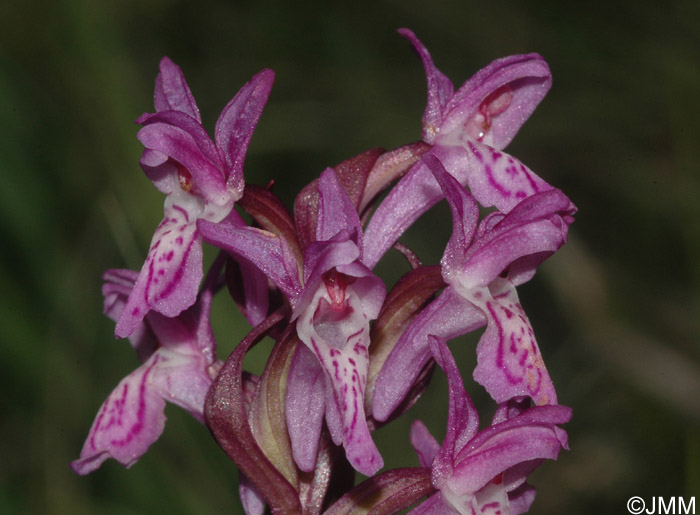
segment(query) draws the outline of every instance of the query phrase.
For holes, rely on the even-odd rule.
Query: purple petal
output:
[[[154,310],[168,317],[176,316],[195,302],[199,285],[203,275],[201,241],[192,215],[184,208],[176,204],[171,195],[166,202],[165,217],[155,232],[148,255],[115,329],[116,337],[127,337],[136,330],[143,318],[150,310]]]
[[[151,180],[156,188],[162,193],[167,195],[180,188],[180,180],[177,163],[171,160],[164,154],[156,150],[144,149],[140,158],[139,163],[146,176]]]
[[[429,338],[431,351],[436,361],[446,375],[449,389],[449,403],[446,436],[440,449],[435,458],[433,473],[433,482],[444,480],[450,476],[455,465],[455,457],[476,434],[479,422],[477,413],[472,402],[464,388],[463,382],[455,361],[444,340],[431,335]]]
[[[365,475],[371,476],[383,466],[383,461],[370,435],[364,411],[364,393],[369,362],[367,347],[369,343],[369,319],[363,311],[361,302],[350,285],[344,290],[342,306],[337,304],[338,300],[329,294],[326,284],[321,284],[312,300],[302,311],[297,323],[298,336],[316,356],[325,372],[329,387],[330,397],[326,399],[327,419],[334,440],[341,439],[349,461],[354,468]],[[334,415],[341,420],[342,435],[333,419]]]
[[[204,423],[203,412],[205,397],[208,390],[211,385],[212,380],[207,371],[212,362],[203,355],[193,350],[190,354],[185,354],[183,347],[179,346],[176,351],[164,348],[160,349],[155,353],[161,357],[152,380],[152,386],[162,397],[170,402],[179,406],[187,411],[200,422]]]
[[[203,238],[208,242],[236,256],[246,259],[264,273],[289,299],[294,299],[299,295],[301,288],[296,259],[286,247],[284,240],[269,232],[251,227],[241,227],[223,223],[216,224],[200,219],[198,226]]]
[[[436,455],[440,449],[440,445],[430,433],[426,426],[419,420],[417,420],[412,423],[410,431],[410,441],[412,446],[418,455],[419,462],[421,466],[430,468]]]
[[[447,173],[438,159],[428,154],[423,157],[439,184],[452,212],[453,230],[451,237],[446,247],[441,263],[443,270],[443,275],[446,279],[462,269],[466,260],[466,256],[478,223],[479,215],[479,209],[474,199],[464,189],[458,181]]]
[[[441,129],[445,107],[454,94],[454,88],[452,82],[441,72],[436,68],[428,51],[422,43],[410,29],[398,29],[399,34],[409,40],[419,55],[423,63],[426,75],[428,92],[426,108],[423,117],[422,139],[428,143],[432,143]]]
[[[253,132],[259,120],[270,93],[274,79],[274,71],[266,69],[258,73],[245,85],[241,89],[223,110],[216,124],[215,131],[215,139],[217,147],[222,151],[226,169],[226,186],[238,199],[242,194],[244,185],[243,174],[243,164]]]
[[[364,233],[363,261],[369,268],[373,268],[383,255],[418,218],[443,197],[442,190],[428,167],[422,159],[412,167],[408,172],[392,189],[374,212]],[[455,176],[462,184],[466,184],[469,168],[464,166],[468,159],[466,150],[458,146],[437,146],[422,156],[435,155],[451,175]]]
[[[264,499],[248,479],[243,473],[239,473],[239,495],[244,511],[246,515],[264,515],[266,503]]]
[[[269,305],[269,288],[267,278],[261,271],[246,260],[240,260],[239,264],[242,276],[243,288],[245,295],[245,316],[247,321],[253,326],[257,325],[265,319],[268,313]]]
[[[551,86],[551,74],[545,61],[537,54],[511,56],[496,60],[478,72],[457,91],[444,109],[443,123],[440,129],[440,140],[448,139],[454,142],[456,139],[480,141],[498,149],[504,148],[513,138],[521,126],[530,116]]]
[[[332,168],[327,168],[321,175],[318,182],[319,200],[319,206],[316,233],[316,241],[329,241],[341,231],[347,231],[355,241],[359,248],[362,248],[360,220],[354,204],[340,184],[336,175]]]
[[[184,75],[179,67],[171,60],[166,56],[161,59],[159,67],[160,71],[155,80],[154,102],[156,111],[174,110],[182,112],[201,122],[201,117],[194,98],[186,82]]]
[[[357,210],[364,216],[366,213],[366,209],[379,193],[385,189],[389,184],[403,175],[410,170],[413,165],[418,161],[423,154],[430,150],[431,146],[421,141],[419,141],[395,149],[387,152],[378,157],[366,178],[366,182],[361,200]],[[341,184],[343,181],[341,174]]]
[[[305,345],[298,345],[291,366],[287,386],[286,409],[286,419],[295,462],[302,471],[311,472],[315,469],[317,452],[325,409],[326,378],[317,358]]]
[[[546,205],[550,197],[557,196],[558,190],[551,190],[526,199],[489,231],[478,231],[483,233],[466,253],[466,257],[461,264],[462,271],[450,274],[449,282],[459,281],[464,288],[486,286],[499,276],[506,270],[521,283],[532,277],[538,264],[557,250],[565,243],[569,226],[557,212],[558,207],[554,206],[554,211],[545,208],[538,213],[527,208],[541,202]],[[512,270],[508,267],[515,263]]]
[[[156,368],[162,357],[157,352],[152,358],[121,381],[117,387],[110,395],[100,409],[81,452],[81,457],[70,464],[73,470],[82,476],[97,469],[107,459],[111,457],[128,467],[134,464],[158,438],[162,433],[166,419],[164,413],[165,401],[151,385]]]
[[[515,287],[505,279],[497,279],[490,288],[475,288],[462,293],[466,298],[482,309],[488,320],[487,328],[477,347],[478,364],[474,371],[474,379],[485,387],[494,400],[499,403],[505,402],[514,397],[528,395],[539,405],[556,403],[556,393],[536,341],[532,327],[518,299]]]
[[[534,194],[551,189],[550,185],[543,180],[522,163],[510,155],[486,145],[473,141],[467,141],[464,147],[467,151],[468,158],[465,162],[443,163],[450,174],[457,176],[460,172],[459,168],[468,170],[467,183],[472,194],[482,206],[487,207],[494,206],[505,214],[515,207],[521,201]]]
[[[304,262],[303,266],[306,289],[313,295],[315,288],[312,283],[319,280],[323,274],[330,270],[339,266],[352,264],[358,261],[361,251],[350,237],[347,231],[342,231],[330,240],[322,242],[314,241],[307,246],[304,251]],[[372,273],[363,265],[359,265],[367,272],[363,275],[368,275]]]
[[[268,189],[253,185],[247,183],[243,196],[237,204],[249,214],[259,227],[279,236],[284,239],[287,245],[297,260],[300,268],[303,261],[303,257],[293,218],[281,200]]]
[[[176,166],[182,187],[186,191],[200,192],[208,201],[220,206],[228,203],[231,199],[236,200],[240,198],[240,194],[235,195],[227,189],[221,161],[215,148],[201,125],[185,114],[175,111],[166,111],[141,119],[144,126],[136,135],[147,150],[142,159],[142,164],[146,164],[144,171],[156,181],[162,181],[163,172],[153,152],[157,152],[175,161],[180,167]],[[166,161],[161,156],[160,161]]]
[[[560,406],[548,406],[541,408],[534,408],[522,415],[503,423],[492,426],[475,437],[456,458],[457,463],[450,484],[453,491],[460,493],[476,492],[495,477],[514,466],[527,461],[539,459],[556,459],[562,446],[560,431],[550,420],[566,421],[566,414],[570,415],[570,409]]]
[[[381,421],[386,420],[406,396],[412,385],[431,356],[428,338],[430,334],[446,339],[451,339],[480,327],[486,320],[481,311],[465,300],[451,288],[447,288],[417,316],[413,319],[386,360],[379,374],[375,387],[372,411],[374,418]]]
[[[439,266],[424,266],[410,271],[400,278],[388,294],[378,317],[373,325],[371,334],[370,357],[370,366],[366,394],[366,410],[373,411],[372,406],[377,379],[388,357],[411,320],[426,306],[438,291],[444,288],[445,284],[441,276]]]
[[[535,498],[536,494],[535,488],[527,484],[523,484],[517,489],[509,493],[510,507],[510,515],[519,515],[528,512]]]
[[[102,276],[103,283],[102,292],[104,299],[104,313],[116,323],[120,318],[127,300],[133,289],[134,284],[139,274],[135,271],[123,269],[109,269]],[[147,361],[155,351],[158,345],[157,339],[147,324],[141,322],[128,338],[141,363]]]

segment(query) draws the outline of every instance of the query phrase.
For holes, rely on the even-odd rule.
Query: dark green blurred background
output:
[[[235,470],[198,423],[172,406],[164,435],[129,472],[110,460],[89,477],[79,478],[67,466],[77,456],[98,407],[117,382],[138,364],[127,342],[113,340],[113,323],[101,315],[100,274],[106,267],[140,267],[154,228],[161,219],[163,199],[139,169],[135,117],[152,109],[152,91],[159,58],[167,54],[183,68],[210,131],[220,110],[252,74],[267,66],[278,72],[276,84],[250,148],[245,176],[253,184],[277,180],[276,192],[290,205],[296,191],[324,168],[373,146],[394,147],[418,139],[425,94],[423,66],[395,29],[410,26],[429,47],[437,64],[458,85],[490,60],[512,53],[539,51],[551,65],[555,86],[508,150],[570,196],[580,209],[569,242],[520,293],[563,403],[574,407],[574,419],[567,427],[573,449],[532,476],[539,491],[532,513],[623,514],[629,496],[700,496],[700,260],[700,2],[592,1],[569,7],[561,1],[489,2],[346,2],[344,6],[296,2],[152,1],[99,2],[74,0],[10,2],[0,4],[0,113],[1,359],[0,513],[240,513]],[[440,374],[417,409],[376,435],[388,466],[417,465],[407,438],[409,421],[421,416],[441,440],[447,400]],[[437,263],[450,230],[449,211],[440,205],[404,239],[428,262]],[[224,298],[217,300],[214,324],[223,358],[247,329]],[[453,344],[469,390],[490,415],[484,393],[469,378],[476,335]],[[378,269],[394,278],[402,260],[390,256]],[[260,368],[260,352],[249,360],[251,368]]]

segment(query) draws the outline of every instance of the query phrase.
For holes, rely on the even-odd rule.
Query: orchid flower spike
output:
[[[450,174],[469,189],[477,201],[484,207],[494,206],[505,214],[528,196],[551,189],[548,184],[517,159],[502,151],[533,112],[551,86],[551,75],[546,62],[537,54],[515,55],[495,60],[468,80],[456,92],[452,83],[435,65],[427,49],[411,30],[402,29],[398,32],[411,42],[424,64],[428,89],[427,102],[422,121],[422,139],[432,147],[428,154],[435,156]],[[378,207],[366,230],[366,263],[371,269],[408,227],[421,215],[442,198],[442,192],[425,162],[418,162],[400,181]]]
[[[453,233],[446,247],[441,263],[443,278],[448,285],[435,300],[413,319],[386,360],[378,378],[373,401],[373,416],[384,421],[400,403],[431,356],[427,337],[432,334],[448,340],[470,332],[486,324],[487,328],[477,347],[477,366],[474,372],[474,379],[484,386],[497,403],[503,403],[514,397],[529,396],[538,404],[556,404],[556,393],[534,336],[534,331],[519,301],[515,287],[529,280],[534,274],[538,265],[563,245],[575,210],[568,199],[560,190],[553,189],[528,197],[507,214],[493,213],[478,223],[479,211],[476,201],[443,167],[435,157],[426,155],[423,159],[434,174],[450,206],[453,219]]]
[[[561,449],[568,449],[567,434],[557,425],[569,422],[572,409],[561,405],[535,407],[523,410],[514,410],[515,414],[510,419],[505,415],[506,409],[499,409],[491,426],[478,432],[478,415],[464,387],[459,371],[452,355],[443,340],[430,336],[430,350],[447,377],[449,392],[449,406],[446,435],[441,446],[432,436],[422,422],[416,420],[411,429],[411,442],[418,455],[421,466],[431,468],[433,485],[438,491],[409,513],[413,515],[463,515],[479,513],[514,515],[527,512],[535,497],[535,489],[526,483],[527,476],[545,459],[556,459]]]
[[[295,461],[301,470],[310,472],[314,468],[324,418],[334,443],[342,445],[352,466],[364,475],[372,475],[383,466],[383,461],[370,435],[364,408],[364,395],[369,365],[369,322],[377,317],[385,296],[384,283],[363,264],[361,224],[356,208],[339,182],[335,172],[330,167],[322,173],[318,183],[319,198],[315,238],[304,247],[301,279],[297,262],[284,237],[257,228],[226,226],[200,220],[198,227],[206,240],[236,256],[244,258],[264,272],[287,298],[292,308],[291,320],[296,322],[297,333],[304,346],[299,346],[290,368],[286,402],[287,423]]]
[[[154,310],[167,317],[174,317],[193,304],[203,275],[201,239],[196,224],[197,219],[220,222],[230,215],[236,217],[233,205],[244,193],[243,163],[250,140],[271,90],[274,74],[271,70],[263,70],[252,78],[225,107],[216,124],[214,142],[210,139],[202,125],[199,110],[180,68],[165,56],[160,63],[160,72],[156,78],[154,100],[156,112],[143,114],[136,122],[144,126],[137,134],[145,148],[140,160],[141,167],[157,188],[166,195],[163,220],[155,231],[147,257],[115,328],[116,337],[126,337],[133,333],[149,311]]]
[[[71,463],[74,472],[84,475],[96,470],[110,456],[128,468],[134,464],[161,435],[166,419],[164,412],[166,401],[179,405],[202,423],[205,396],[221,364],[215,357],[216,345],[209,321],[213,290],[205,287],[194,305],[175,318],[168,318],[151,311],[132,333],[129,339],[142,364],[120,382],[101,407],[93,423],[79,459]],[[139,274],[130,270],[108,270],[104,275],[103,295],[106,315],[116,321],[121,315]]]

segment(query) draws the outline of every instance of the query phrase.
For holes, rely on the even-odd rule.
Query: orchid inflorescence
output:
[[[110,457],[130,468],[163,432],[165,401],[179,405],[204,424],[240,470],[240,499],[247,514],[271,512],[308,514],[393,513],[414,506],[412,514],[514,514],[527,512],[536,495],[525,479],[545,459],[556,459],[568,436],[559,426],[571,418],[571,409],[558,404],[556,392],[515,287],[531,279],[538,265],[563,245],[576,208],[567,197],[503,150],[551,87],[549,67],[538,54],[516,55],[493,61],[455,91],[452,82],[436,68],[426,48],[410,30],[401,29],[422,60],[429,88],[420,141],[389,151],[374,148],[327,169],[298,193],[292,215],[271,189],[244,183],[243,159],[273,84],[274,72],[265,69],[253,77],[224,108],[216,124],[213,142],[202,125],[199,109],[179,67],[165,56],[155,83],[155,112],[138,117],[142,170],[166,196],[163,220],[156,229],[142,270],[109,270],[103,275],[104,312],[116,322],[116,337],[128,337],[142,365],[123,379],[102,405],[73,469],[80,474],[91,473]],[[427,387],[436,365],[446,374],[449,391],[447,430],[441,445],[418,420],[408,434],[421,466],[383,471],[383,460],[371,433],[410,409]],[[415,253],[397,241],[407,229],[441,198],[449,203],[453,229],[439,265],[423,265]],[[490,425],[480,430],[478,416],[446,341],[484,327],[473,375],[498,405]],[[227,290],[253,328],[223,363],[217,357],[210,316],[213,296]],[[411,267],[389,291],[373,269],[392,247],[402,251]],[[265,336],[275,341],[263,372],[259,377],[243,369],[244,355]],[[204,277],[202,241],[221,249]],[[355,486],[355,471],[369,477]]]

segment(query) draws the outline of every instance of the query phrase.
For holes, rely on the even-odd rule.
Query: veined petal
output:
[[[204,355],[197,353],[186,354],[161,347],[156,353],[159,357],[158,365],[155,370],[152,380],[152,387],[164,399],[183,408],[199,421],[204,424],[203,413],[205,396],[212,382],[211,378],[207,372],[208,367],[212,364]]]
[[[192,212],[193,207],[178,205],[179,198],[171,194],[165,202],[165,217],[155,232],[147,258],[116,326],[115,333],[117,337],[125,337],[133,333],[149,311],[154,310],[168,317],[176,316],[195,302],[199,285],[203,276],[201,239],[198,232]]]
[[[479,210],[475,200],[469,195],[455,178],[448,174],[438,159],[430,154],[424,156],[424,161],[428,165],[439,184],[452,212],[453,230],[451,237],[447,245],[441,263],[444,278],[452,276],[463,268],[469,248],[477,226],[479,217]]]
[[[102,406],[94,422],[81,452],[81,457],[70,464],[73,470],[79,474],[84,475],[96,470],[105,460],[111,457],[128,467],[134,464],[158,438],[162,433],[166,417],[164,413],[165,401],[152,386],[153,378],[159,362],[163,358],[156,352],[149,360],[121,381]]]
[[[326,377],[318,359],[311,350],[304,345],[299,345],[296,350],[289,373],[285,408],[287,425],[295,462],[302,471],[309,472],[313,471],[315,466],[323,419],[326,409],[325,397],[326,393]]]
[[[139,163],[146,176],[151,180],[156,188],[162,193],[168,195],[180,187],[180,180],[177,165],[174,161],[169,160],[168,156],[156,150],[144,149],[140,158]]]
[[[455,458],[457,463],[450,484],[452,491],[462,494],[478,491],[504,471],[522,462],[538,459],[556,459],[562,447],[555,425],[527,420],[518,420],[516,416],[515,422],[492,426],[478,435],[462,453]]]
[[[116,323],[121,316],[125,305],[138,277],[138,272],[125,269],[109,269],[102,276],[103,283],[102,292],[104,299],[104,313]],[[142,363],[148,360],[158,347],[158,341],[150,327],[144,323],[140,323],[129,337],[129,341],[136,352],[139,359]]]
[[[489,288],[477,288],[462,290],[456,286],[460,294],[482,310],[488,321],[486,330],[477,347],[478,364],[474,371],[474,379],[485,387],[494,400],[499,403],[505,402],[514,397],[528,395],[539,405],[556,403],[556,393],[537,344],[531,324],[519,302],[515,288],[507,279],[496,279]]]
[[[444,197],[442,191],[426,162],[422,160],[413,165],[410,169],[391,190],[373,213],[364,233],[363,261],[369,268],[373,268],[384,254],[419,217]],[[462,184],[466,184],[469,172],[469,158],[466,149],[460,146],[436,146],[422,156],[432,155],[437,157],[446,170]]]
[[[451,288],[446,288],[437,298],[412,320],[387,358],[377,379],[372,408],[373,417],[381,421],[386,420],[403,400],[423,368],[432,356],[427,335],[435,335],[448,340],[473,330],[483,325],[486,319],[480,310],[464,299]]]
[[[358,248],[362,248],[360,220],[355,206],[340,184],[336,175],[332,168],[327,168],[321,175],[318,182],[319,200],[319,206],[315,241],[329,241],[341,231],[346,231],[355,242]]]
[[[383,466],[383,461],[370,435],[364,410],[364,393],[369,363],[367,348],[369,344],[369,319],[362,309],[361,302],[349,285],[345,290],[342,311],[324,285],[320,285],[312,301],[297,320],[297,332],[299,337],[316,356],[325,373],[333,398],[326,400],[327,418],[331,409],[341,417],[342,435],[338,435],[337,424],[328,422],[334,440],[340,439],[349,461],[355,469],[370,477]]]
[[[226,169],[226,187],[237,199],[242,196],[244,184],[243,175],[243,164],[253,132],[258,122],[269,96],[274,80],[274,71],[265,68],[247,82],[223,110],[216,124],[215,131],[215,139],[217,147],[222,151]]]
[[[399,34],[409,40],[420,57],[425,70],[427,82],[427,99],[426,108],[423,117],[422,139],[428,143],[433,143],[441,129],[445,107],[454,94],[454,87],[451,81],[439,70],[435,66],[429,52],[419,39],[415,35],[411,30],[403,28],[398,30]]]
[[[251,227],[220,223],[216,224],[200,219],[198,226],[204,239],[208,242],[234,255],[247,260],[261,270],[289,299],[295,299],[301,291],[301,284],[298,275],[298,266],[295,258],[287,247],[283,239],[267,231]]]
[[[410,441],[412,446],[416,452],[421,466],[429,468],[431,467],[434,459],[440,449],[440,445],[430,433],[426,426],[419,420],[417,420],[412,423],[410,431]]]
[[[217,205],[224,205],[238,198],[233,198],[231,193],[227,189],[221,161],[211,141],[201,125],[188,116],[176,111],[166,111],[148,117],[142,121],[144,127],[138,131],[137,137],[147,150],[159,152],[175,161],[184,168],[183,177],[187,180],[187,174],[191,175],[193,185],[185,184],[185,188],[192,188],[200,193],[210,202]],[[147,173],[152,170],[144,169]]]
[[[545,61],[537,53],[511,56],[495,60],[472,77],[455,93],[444,110],[444,115],[439,140],[469,139],[479,141],[498,149],[504,148],[513,138],[519,129],[530,116],[551,86],[551,74]]]
[[[478,202],[485,207],[495,206],[498,210],[507,213],[523,200],[537,193],[553,188],[517,159],[501,151],[475,141],[469,140],[463,145],[469,157],[468,173],[466,182],[471,192]],[[450,164],[443,161],[445,168],[453,175],[459,173]]]
[[[452,475],[455,464],[455,458],[462,449],[467,445],[477,432],[479,422],[476,410],[470,398],[464,388],[463,382],[455,361],[444,340],[429,335],[431,352],[447,377],[449,393],[449,404],[446,434],[441,447],[435,457],[433,472],[433,484],[441,487]]]
[[[154,103],[157,111],[174,110],[182,112],[201,122],[201,118],[200,113],[194,98],[186,82],[184,75],[179,67],[170,59],[166,56],[161,59],[159,67],[160,71],[155,80]]]
[[[537,265],[558,250],[566,241],[568,226],[556,212],[545,216],[524,221],[518,224],[503,225],[508,216],[480,239],[476,240],[473,245],[466,253],[466,258],[462,260],[461,269],[456,271],[454,266],[447,270],[446,281],[451,283],[458,281],[465,287],[485,287],[507,270],[509,278],[515,277],[520,284],[534,275]]]

